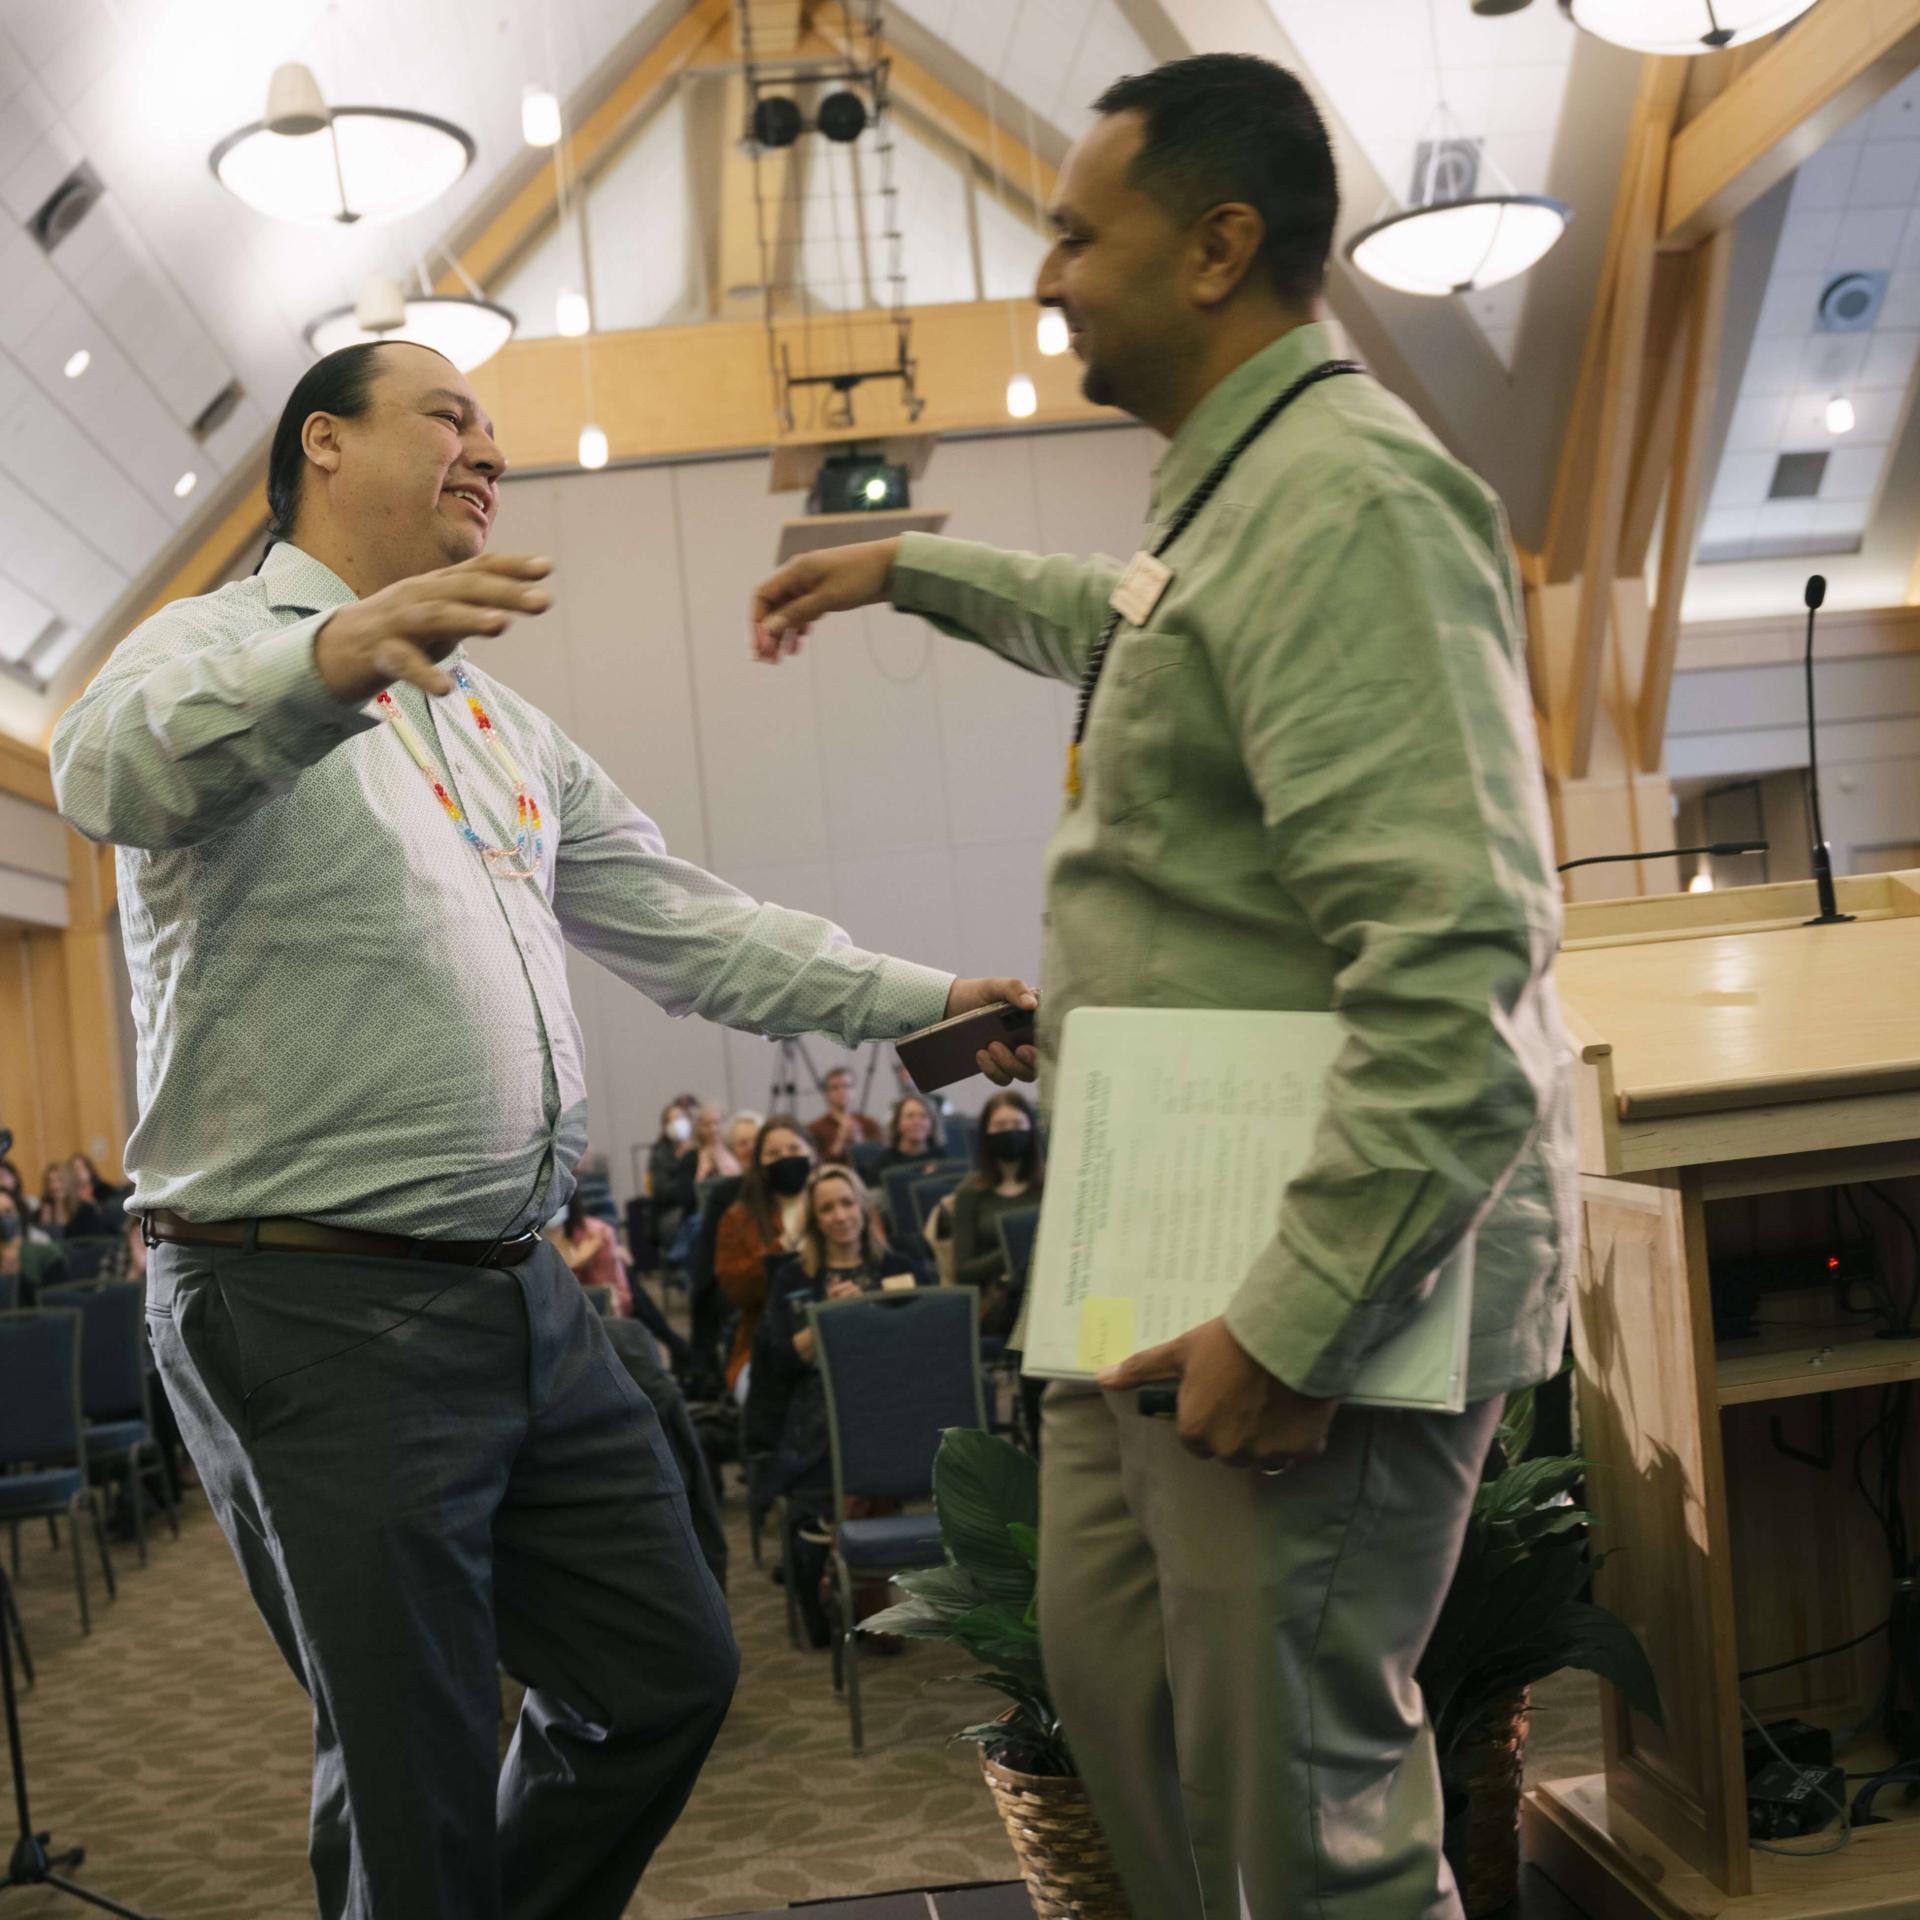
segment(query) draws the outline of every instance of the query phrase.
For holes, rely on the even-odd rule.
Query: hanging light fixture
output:
[[[549,90],[529,86],[523,90],[522,107],[522,131],[526,144],[538,148],[550,148],[556,145],[562,136],[562,115],[558,98]]]
[[[1560,0],[1575,25],[1597,37],[1632,50],[1660,55],[1700,55],[1744,43],[1780,29],[1811,8],[1816,0]]]
[[[579,465],[586,470],[599,470],[606,466],[609,455],[608,439],[603,429],[595,424],[586,424],[580,431],[577,454]]]
[[[1039,315],[1036,329],[1038,350],[1043,356],[1056,357],[1066,352],[1070,344],[1070,329],[1064,313],[1057,308],[1043,308]]]
[[[555,332],[562,337],[573,338],[583,336],[591,330],[591,314],[589,302],[584,292],[574,288],[562,288],[555,296]]]
[[[476,153],[473,139],[451,122],[410,110],[355,106],[328,107],[309,68],[293,63],[277,68],[270,85],[265,118],[229,134],[214,147],[208,162],[221,184],[254,210],[295,223],[319,225],[390,221],[418,210],[439,197],[464,174]]]
[[[324,355],[344,347],[377,340],[402,340],[424,345],[443,354],[463,371],[471,371],[492,357],[512,337],[517,323],[512,312],[476,295],[447,296],[424,292],[408,297],[392,279],[377,276],[367,282],[357,305],[325,313],[306,328],[306,338],[317,354]]]
[[[1424,297],[1469,293],[1497,285],[1531,268],[1558,241],[1572,217],[1569,205],[1544,195],[1517,193],[1478,141],[1463,129],[1445,102],[1434,0],[1429,0],[1429,22],[1437,100],[1421,147],[1412,205],[1376,220],[1347,241],[1343,253],[1357,269],[1383,285]],[[1495,192],[1478,192],[1482,170],[1494,175]]]
[[[1033,380],[1025,372],[1017,372],[1009,380],[1006,397],[1007,411],[1012,418],[1021,419],[1030,417],[1037,411],[1037,393]]]

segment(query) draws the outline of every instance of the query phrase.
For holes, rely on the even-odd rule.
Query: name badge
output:
[[[1109,599],[1109,607],[1134,626],[1144,626],[1149,620],[1173,577],[1172,569],[1146,551],[1139,551],[1132,557]]]

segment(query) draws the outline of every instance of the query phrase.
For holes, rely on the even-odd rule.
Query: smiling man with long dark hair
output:
[[[55,732],[52,765],[62,812],[89,837],[114,843],[139,1037],[140,1118],[126,1155],[152,1246],[149,1310],[155,1352],[201,1479],[280,1649],[314,1702],[312,1864],[324,1920],[614,1920],[686,1798],[729,1702],[738,1663],[721,1594],[700,1558],[679,1477],[650,1404],[618,1363],[582,1291],[537,1228],[565,1202],[587,1136],[583,1049],[567,988],[565,944],[582,949],[667,1009],[766,1034],[887,1038],[1025,990],[1017,980],[971,981],[858,950],[828,921],[760,903],[666,851],[656,827],[559,728],[463,650],[548,607],[547,561],[484,553],[506,464],[472,386],[437,353],[398,343],[349,348],[318,363],[293,390],[271,447],[272,545],[255,577],[166,608],[126,639]],[[504,1771],[495,1765],[501,1663],[530,1686]]]

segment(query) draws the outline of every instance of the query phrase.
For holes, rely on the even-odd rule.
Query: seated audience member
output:
[[[764,1505],[785,1497],[789,1505],[785,1560],[814,1645],[826,1645],[826,1618],[820,1594],[831,1486],[825,1403],[807,1311],[809,1305],[875,1291],[902,1277],[924,1287],[933,1277],[919,1254],[894,1251],[886,1238],[868,1190],[850,1170],[824,1165],[811,1174],[804,1197],[805,1215],[796,1249],[769,1262],[767,1304],[754,1343],[744,1422],[744,1448],[753,1466],[752,1498]],[[847,1518],[876,1517],[899,1506],[848,1496]],[[864,1588],[855,1594],[861,1618],[887,1603],[885,1581],[870,1596]]]
[[[40,1178],[40,1225],[57,1240],[104,1240],[111,1230],[97,1200],[82,1200],[73,1183],[73,1167],[63,1160],[50,1160]]]
[[[743,1168],[750,1163],[753,1145],[763,1123],[763,1116],[753,1110],[742,1110],[731,1117],[726,1123],[724,1131],[725,1143],[739,1167]]]
[[[0,1189],[0,1276],[18,1277],[17,1305],[23,1308],[35,1305],[41,1287],[58,1284],[67,1277],[61,1249],[43,1233],[28,1226],[12,1194]]]
[[[693,1114],[677,1099],[662,1110],[660,1133],[649,1152],[647,1190],[652,1205],[654,1233],[658,1247],[663,1251],[672,1245],[679,1225],[693,1211],[696,1201],[693,1173],[696,1160]]]
[[[569,1198],[563,1220],[548,1235],[570,1270],[583,1286],[608,1288],[614,1317],[633,1317],[633,1293],[613,1228],[605,1220],[587,1212],[578,1189]]]
[[[696,1156],[694,1183],[696,1193],[709,1180],[737,1177],[741,1172],[741,1164],[724,1137],[721,1111],[718,1106],[709,1104],[700,1108],[696,1117],[694,1137]]]
[[[0,1159],[0,1191],[11,1196],[22,1219],[30,1226],[38,1225],[38,1198],[28,1193],[24,1179],[17,1166],[10,1160]]]
[[[869,1116],[853,1109],[853,1073],[848,1067],[831,1069],[822,1082],[828,1110],[808,1125],[808,1133],[821,1164],[852,1165],[852,1149],[856,1142],[877,1143],[882,1139],[880,1126]]]
[[[938,1118],[930,1101],[916,1092],[905,1095],[896,1102],[889,1119],[887,1145],[879,1166],[883,1172],[898,1166],[920,1164],[931,1167],[941,1159],[944,1150]]]
[[[1023,1303],[1021,1290],[1013,1287],[1000,1245],[997,1224],[1001,1216],[1040,1204],[1043,1175],[1031,1105],[1019,1092],[1005,1091],[993,1095],[983,1108],[981,1122],[982,1169],[959,1184],[953,1204],[953,1278],[956,1284],[976,1287],[980,1293],[980,1322],[982,1334],[1011,1337]]]
[[[91,1208],[102,1223],[98,1231],[101,1236],[120,1234],[125,1217],[122,1190],[105,1181],[90,1158],[82,1154],[70,1155],[67,1164],[77,1208]],[[75,1234],[92,1230],[70,1227],[69,1232]]]
[[[810,1139],[791,1116],[774,1115],[767,1119],[755,1141],[739,1194],[719,1220],[713,1256],[714,1281],[739,1313],[725,1376],[729,1389],[735,1387],[748,1363],[766,1302],[769,1257],[797,1249],[806,1213],[806,1185],[814,1167]]]

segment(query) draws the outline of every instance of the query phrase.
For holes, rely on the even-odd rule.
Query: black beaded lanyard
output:
[[[1299,396],[1321,381],[1339,375],[1365,372],[1358,362],[1332,359],[1309,371],[1269,404],[1186,498],[1151,555],[1158,561],[1189,527],[1227,477],[1238,458]],[[1118,609],[1112,610],[1091,654],[1080,685],[1074,735],[1068,751],[1067,793],[1076,799],[1081,791],[1079,764],[1081,746],[1085,740],[1091,707],[1111,646],[1123,619]]]

